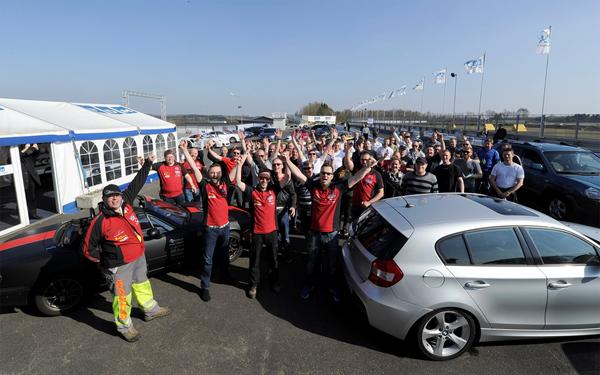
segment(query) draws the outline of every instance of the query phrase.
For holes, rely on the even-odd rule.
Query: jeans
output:
[[[278,223],[278,227],[282,251],[287,251],[288,246],[290,242],[289,235],[290,222],[290,218],[289,213],[287,208],[282,209],[277,215]]]
[[[180,195],[175,197],[166,197],[162,195],[160,195],[160,198],[164,201],[171,204],[178,205],[182,205],[185,203],[185,199],[183,194]]]
[[[278,248],[277,231],[265,234],[253,234],[252,247],[250,255],[249,276],[249,283],[252,288],[258,286],[260,279],[260,275],[261,253],[263,249],[263,244],[266,245],[269,267],[269,282],[273,284],[278,281],[278,262],[277,258]]]
[[[185,201],[188,202],[199,202],[201,199],[201,197],[199,191],[198,189],[195,195],[192,190],[193,189],[185,189],[184,191]]]
[[[318,282],[319,272],[320,267],[329,288],[337,288],[339,283],[339,275],[341,260],[341,254],[338,242],[338,232],[323,233],[310,230],[307,236],[307,243],[308,259],[306,267],[307,277],[307,282],[308,286],[312,287],[316,286]]]
[[[217,253],[217,258],[220,262],[222,267],[223,276],[228,277],[229,257],[230,226],[229,224],[222,228],[211,228],[205,227],[203,239],[204,245],[204,250],[202,259],[201,274],[201,288],[206,289],[210,288],[210,281],[213,263],[213,256],[216,249]]]

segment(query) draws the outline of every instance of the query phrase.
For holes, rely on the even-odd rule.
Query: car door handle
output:
[[[560,282],[552,282],[548,284],[549,287],[555,289],[559,289],[566,288],[572,286],[572,284],[562,281],[558,281]]]
[[[474,289],[481,289],[486,288],[491,286],[491,285],[482,281],[477,281],[473,282],[467,282],[465,285],[466,287]]]

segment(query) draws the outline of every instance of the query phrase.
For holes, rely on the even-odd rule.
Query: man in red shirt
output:
[[[240,163],[236,169],[236,186],[243,192],[250,204],[250,210],[252,217],[252,247],[250,255],[249,278],[249,288],[247,294],[249,298],[255,298],[260,278],[260,269],[261,255],[263,244],[267,246],[270,267],[269,274],[270,283],[271,287],[275,292],[279,292],[278,275],[278,264],[277,260],[278,248],[277,213],[277,196],[280,184],[276,182],[272,184],[271,179],[271,171],[267,169],[260,170],[258,174],[258,182],[257,187],[253,188],[243,182],[241,175],[242,166],[245,161],[247,154],[241,157]]]
[[[340,252],[338,238],[338,232],[340,228],[340,199],[345,192],[356,184],[371,171],[372,164],[363,165],[361,169],[347,180],[333,181],[333,167],[328,163],[323,164],[320,171],[320,176],[318,180],[309,179],[291,162],[286,157],[286,163],[293,176],[309,190],[312,198],[311,215],[311,225],[306,238],[308,255],[307,268],[307,282],[301,292],[301,299],[308,299],[316,286],[319,266],[319,258],[323,262],[322,267],[327,279],[329,289],[335,302],[340,302],[339,284],[338,280],[340,277],[339,272]]]
[[[227,155],[219,155],[212,150],[215,143],[212,139],[207,142],[205,146],[210,160],[221,163],[225,169],[224,174],[229,176],[231,182],[235,181],[235,168],[237,164],[241,157],[242,151],[240,147],[234,147],[232,150],[232,158],[227,157]]]
[[[222,271],[221,278],[229,283],[234,283],[229,273],[229,246],[230,236],[229,213],[229,207],[228,203],[231,195],[231,186],[230,179],[223,176],[220,163],[213,163],[208,169],[208,178],[204,178],[197,168],[195,164],[190,165],[194,171],[198,182],[198,186],[202,200],[202,205],[204,212],[204,229],[203,242],[204,246],[201,270],[201,282],[200,297],[203,301],[207,302],[211,300],[209,289],[213,263],[213,257],[215,250],[222,266]],[[186,148],[186,144],[182,142],[180,146],[187,160],[190,161],[191,157]],[[218,243],[220,248],[216,249]]]
[[[144,184],[155,156],[151,154],[145,162],[139,157],[142,166],[125,191],[121,192],[118,186],[112,184],[105,186],[102,192],[102,201],[98,206],[100,213],[92,220],[84,238],[82,245],[83,254],[91,261],[98,263],[104,276],[108,282],[113,298],[113,307],[114,319],[119,333],[126,341],[133,342],[139,339],[140,334],[133,326],[130,316],[131,311],[132,293],[138,304],[145,314],[143,319],[147,321],[169,314],[170,310],[161,306],[154,300],[150,282],[147,277],[147,267],[144,253],[145,249],[142,230],[132,203]]]
[[[361,179],[354,188],[351,201],[351,214],[353,220],[359,217],[361,213],[365,211],[371,204],[380,200],[384,195],[384,188],[383,179],[380,173],[372,169],[368,174]],[[376,162],[369,151],[363,151],[360,155],[361,166],[370,165]],[[350,159],[350,170],[355,169],[352,162]]]
[[[184,194],[186,202],[199,202],[201,198],[199,193],[198,186],[198,182],[196,178],[193,170],[189,161],[186,160],[183,164],[184,168],[190,176],[192,180],[192,185],[186,179]],[[199,171],[202,171],[203,165],[199,157],[199,150],[195,147],[188,148],[191,159],[196,166]],[[195,193],[193,188],[196,189]]]
[[[185,178],[188,184],[189,184],[193,193],[198,189],[193,185],[193,181],[191,177],[183,166],[175,161],[175,153],[171,150],[165,150],[164,155],[165,161],[161,163],[155,163],[152,165],[152,169],[158,172],[160,183],[160,190],[159,195],[162,200],[172,204],[182,205],[185,201],[183,190],[183,183],[182,178]]]

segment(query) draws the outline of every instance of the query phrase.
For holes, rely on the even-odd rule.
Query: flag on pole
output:
[[[551,30],[551,26],[548,26],[550,27],[544,29],[540,37],[537,45],[536,52],[539,54],[549,54],[550,50],[550,42]]]
[[[404,85],[398,89],[398,95],[402,96],[405,95],[406,95],[406,91],[407,87],[408,86]]]
[[[433,73],[434,77],[434,82],[437,84],[445,84],[446,82],[446,69],[444,69]]]
[[[466,62],[464,64],[467,74],[478,73],[483,73],[484,65],[484,56],[480,56],[479,58],[473,60],[469,60]]]
[[[387,100],[389,100],[393,98],[396,94],[396,91],[398,90],[394,90],[390,91],[390,92],[387,97]]]
[[[423,90],[424,88],[424,78],[422,78],[413,88],[413,90]]]

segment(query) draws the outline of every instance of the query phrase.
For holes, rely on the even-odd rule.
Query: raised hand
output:
[[[179,144],[179,147],[182,149],[187,149],[187,141],[185,140],[181,140]]]

